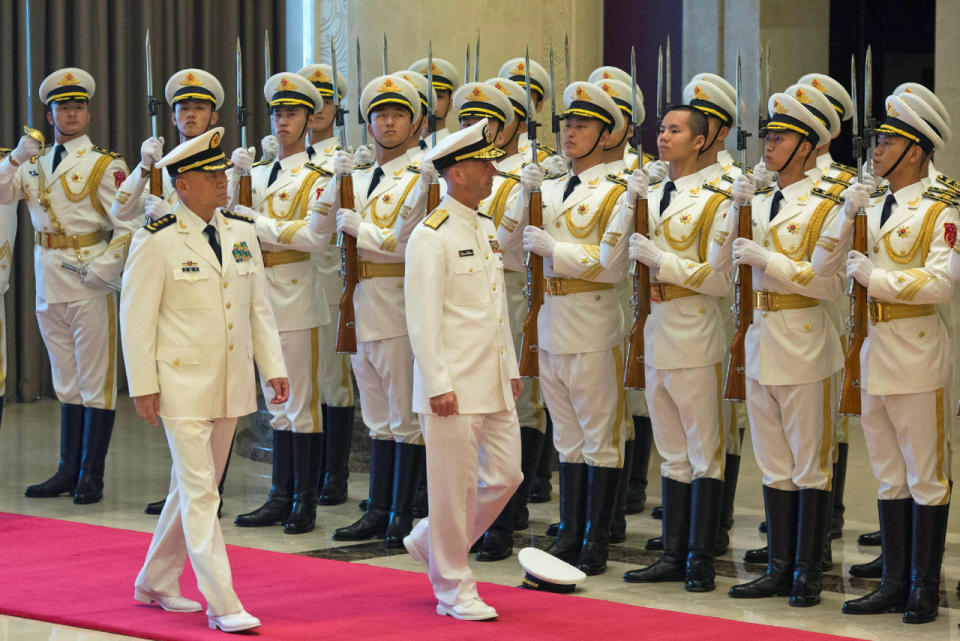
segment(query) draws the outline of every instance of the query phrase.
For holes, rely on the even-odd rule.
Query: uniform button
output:
[[[228,325],[228,330],[232,330],[233,329],[233,325],[234,324],[230,323]]]
[[[292,279],[291,282],[293,284],[297,284],[298,280],[299,279]]]
[[[763,243],[764,248],[765,247],[769,247],[769,241],[765,240]]]
[[[485,259],[489,260],[489,254],[485,254]]]
[[[699,311],[700,314],[705,314],[706,312],[705,308],[700,308]]]
[[[478,225],[476,224],[473,225],[475,229],[478,229]]]
[[[228,302],[225,305],[226,310],[231,308],[231,304],[232,303]]]
[[[502,324],[503,322],[503,320],[502,315],[499,319],[499,323]]]
[[[473,268],[469,268],[468,271],[469,272],[473,272]]]
[[[224,282],[223,284],[223,288],[225,289],[227,288],[229,283],[228,282]]]
[[[812,325],[808,323],[804,325],[804,329],[808,331],[809,331],[812,329]]]
[[[658,236],[660,235],[660,230],[658,229],[655,230],[655,235]]]
[[[504,354],[504,350],[502,349],[500,349],[500,354],[502,355]]]
[[[495,291],[496,291],[497,287],[495,284],[492,286],[492,290]]]
[[[234,349],[234,345],[232,344],[230,344],[228,348],[228,349],[232,351]]]
[[[920,331],[918,335],[919,338],[923,338],[925,336],[925,332],[924,331]]]
[[[121,256],[117,253],[115,253],[114,256],[114,258],[119,259],[120,257]]]
[[[873,248],[873,252],[874,254],[879,253],[879,248],[878,246],[874,246]]]
[[[174,360],[172,364],[176,367],[179,367],[180,363],[179,360]]]
[[[85,250],[83,251],[84,255],[89,255],[89,250]]]

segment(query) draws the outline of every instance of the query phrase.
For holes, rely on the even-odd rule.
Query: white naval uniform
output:
[[[117,190],[109,213],[119,221],[127,221],[139,218],[144,214],[146,201],[149,194],[150,173],[148,169],[145,176],[141,164],[137,165]],[[180,200],[168,172],[160,170],[162,192],[160,196],[168,205],[174,205]]]
[[[478,597],[475,579],[468,565],[469,548],[495,520],[522,480],[520,429],[511,388],[511,380],[520,378],[512,337],[504,279],[504,267],[493,220],[447,196],[412,234],[407,248],[406,311],[414,357],[413,410],[419,413],[426,446],[429,517],[420,521],[410,535],[413,544],[425,554],[429,547],[429,575],[437,600],[448,606],[462,605]],[[433,414],[429,398],[450,392],[456,393],[459,414],[441,418]]]
[[[18,218],[17,217],[17,203],[0,205],[0,399],[5,395],[7,375],[7,342],[8,326],[5,313],[4,295],[8,289],[13,266],[13,252],[16,236]],[[0,149],[0,159],[9,153],[10,149]]]
[[[495,227],[499,227],[504,213],[512,208],[522,191],[519,178],[519,172],[525,160],[530,158],[518,153],[493,162],[499,173],[494,178],[490,196],[478,203],[478,210],[494,221]],[[521,346],[523,323],[528,310],[528,303],[523,294],[527,279],[527,270],[523,264],[522,251],[517,247],[508,254],[502,254],[504,266],[504,276],[510,321],[515,351],[519,353]],[[533,428],[544,434],[546,427],[546,416],[539,378],[531,377],[524,380],[524,389],[516,403],[517,413],[521,426]]]
[[[764,310],[757,304],[744,343],[746,370],[746,399],[755,455],[763,475],[763,485],[790,492],[799,489],[831,490],[837,400],[836,374],[844,365],[839,335],[826,305],[843,293],[844,277],[838,267],[816,276],[809,260],[821,231],[829,227],[839,211],[836,201],[812,191],[812,180],[805,178],[781,189],[777,187],[752,198],[752,238],[770,252],[765,270],[753,268],[753,291],[772,294],[775,308]],[[737,234],[734,215],[711,244],[710,261],[717,270],[733,270],[731,246]],[[784,195],[777,215],[770,221],[770,212],[777,190]]]
[[[724,148],[718,151],[716,160],[722,170],[723,173],[734,179],[742,173],[743,173],[740,163],[736,161],[729,151]]]
[[[276,324],[267,299],[266,284],[254,225],[216,213],[210,223],[217,227],[224,264],[219,263],[202,230],[208,224],[181,204],[172,213],[173,220],[152,233],[147,227],[135,233],[121,297],[124,354],[131,397],[159,393],[160,412],[173,460],[173,481],[142,569],[136,580],[136,587],[167,595],[179,595],[179,576],[188,557],[207,605],[207,615],[219,616],[240,612],[242,607],[232,586],[230,568],[217,515],[220,497],[217,488],[233,437],[237,417],[256,411],[254,360],[265,379],[286,377]]]
[[[404,154],[382,166],[383,177],[368,197],[368,192],[377,164],[353,171],[354,209],[362,218],[357,238],[361,276],[354,294],[357,344],[357,352],[350,357],[360,394],[362,416],[371,438],[417,444],[422,443],[419,425],[411,407],[413,361],[404,314],[404,291],[403,266],[405,245],[396,236],[409,212],[420,174],[408,168],[410,157]],[[321,196],[320,208],[335,217],[334,200],[339,206],[339,194],[328,188]],[[364,277],[364,271],[373,272],[372,277]]]
[[[867,209],[868,223],[867,255],[875,265],[867,291],[869,300],[901,307],[931,305],[929,314],[868,323],[868,332],[861,351],[861,420],[873,473],[880,483],[879,500],[911,499],[921,505],[946,505],[950,500],[950,468],[948,404],[952,359],[952,342],[942,311],[934,306],[951,302],[954,284],[949,276],[950,244],[959,222],[957,210],[946,202],[925,195],[923,180],[894,192],[895,203],[887,221],[880,227],[883,204],[890,190],[874,194]],[[813,260],[819,272],[843,267],[853,236],[842,231],[853,224],[841,216],[821,238]]]
[[[260,212],[255,227],[262,248],[267,289],[272,310],[278,326],[285,364],[290,380],[290,398],[284,405],[267,404],[273,429],[298,433],[317,433],[323,431],[321,386],[323,381],[323,328],[332,324],[319,269],[323,252],[329,245],[335,223],[331,217],[325,217],[329,232],[321,235],[311,230],[309,212],[319,197],[326,176],[319,168],[308,163],[308,154],[304,151],[273,162],[255,164],[251,171],[252,208]],[[273,393],[267,379],[261,376],[261,385],[265,399]],[[281,168],[274,182],[268,185],[269,178],[277,162]],[[236,179],[236,172],[229,172]]]
[[[16,168],[7,156],[0,164],[0,203],[10,204],[22,199],[26,201],[35,231],[34,264],[36,279],[36,316],[51,362],[54,387],[60,402],[107,410],[115,408],[117,365],[116,298],[112,291],[85,286],[77,275],[60,268],[60,262],[83,267],[107,282],[117,280],[123,268],[132,233],[139,225],[139,221],[120,222],[112,219],[108,214],[116,189],[127,177],[127,165],[119,156],[93,146],[86,134],[65,143],[63,157],[55,172],[50,172],[55,148],[51,145],[36,163],[28,161]],[[53,234],[61,234],[53,243],[65,241],[64,248],[48,248],[40,245]],[[46,207],[38,201],[39,181],[42,174],[45,186],[43,196]]]
[[[622,385],[624,366],[623,342],[624,318],[615,284],[625,276],[628,237],[622,236],[610,240],[615,257],[606,268],[600,263],[600,246],[613,216],[625,202],[625,185],[608,179],[606,164],[600,163],[579,173],[580,182],[565,200],[563,194],[572,173],[544,182],[542,188],[543,227],[557,241],[552,258],[543,261],[546,284],[558,287],[557,295],[546,294],[538,319],[540,385],[554,425],[554,443],[563,463],[586,463],[590,466],[620,468],[623,464],[623,450],[628,426],[626,400]],[[518,198],[512,209],[505,214],[497,236],[507,254],[522,244],[522,232],[528,218],[527,203]],[[568,286],[578,290],[567,293]]]
[[[646,395],[656,446],[662,457],[661,475],[681,483],[689,483],[700,478],[723,479],[724,454],[723,389],[722,362],[728,349],[722,301],[731,289],[729,276],[713,270],[706,261],[707,246],[715,230],[723,226],[730,205],[729,194],[706,189],[699,171],[672,181],[676,188],[662,213],[660,209],[667,180],[651,185],[648,192],[649,237],[663,253],[659,268],[651,268],[651,285],[659,287],[665,294],[651,297],[651,310],[644,328]],[[627,237],[634,232],[634,215],[630,212],[615,219],[614,229]]]

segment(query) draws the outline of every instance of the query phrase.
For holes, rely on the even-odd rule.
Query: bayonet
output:
[[[269,36],[269,31],[265,29],[264,40],[264,59],[265,79],[265,83],[271,76],[271,52]]]
[[[30,7],[31,3],[27,0],[24,13],[25,21],[25,35],[26,109],[27,124],[24,128],[24,134],[34,139],[39,143],[41,155],[45,144],[44,134],[39,130],[34,128],[33,109],[32,99],[33,95],[32,72],[32,57],[30,27],[31,23],[30,14]],[[46,206],[47,202],[45,194],[45,180],[42,168],[37,157],[32,157],[29,162],[37,164],[38,182],[38,199],[41,205]]]
[[[480,39],[479,28],[477,31],[477,38],[475,48],[473,68],[473,82],[479,82],[479,71],[480,49]]]
[[[741,103],[742,99],[742,84],[741,61],[740,49],[738,49],[737,56],[736,79],[736,116],[737,138],[737,148],[740,153],[741,166],[746,172],[746,158],[747,138],[750,134],[744,129],[742,119],[743,116]]]
[[[556,106],[554,64],[554,52],[552,44],[549,51],[549,69],[550,91],[551,125],[552,130],[555,136],[556,154],[562,154],[562,145],[560,129],[560,118],[557,113]]]
[[[866,135],[869,142],[869,160],[872,161],[876,145],[876,139],[875,132],[877,125],[872,112],[873,99],[872,80],[872,55],[871,46],[868,45],[866,51],[864,62],[864,94],[863,98],[864,106],[864,122],[865,130],[861,133]]]
[[[663,56],[662,45],[658,45],[657,64],[657,86],[656,109],[656,113],[658,132],[663,119]]]
[[[565,34],[564,44],[565,50],[565,83],[564,88],[570,85],[571,81],[570,53],[569,45],[569,41],[568,34]]]
[[[381,67],[382,75],[388,75],[389,71],[388,60],[388,50],[387,37],[384,32],[383,37],[382,54]]]
[[[530,62],[529,57],[529,48],[528,46],[525,53],[524,76],[527,118],[527,134],[531,149],[531,164],[537,164],[537,137],[536,130],[539,125],[533,117],[533,106],[531,90]]]
[[[356,40],[356,88],[357,112],[358,122],[360,126],[361,138],[361,144],[366,146],[368,141],[366,124],[360,106],[360,102],[362,90],[362,82],[361,59],[359,37]],[[334,76],[336,73],[336,69],[333,69]]]
[[[434,112],[435,107],[433,103],[433,96],[435,92],[433,88],[433,69],[432,46],[432,41],[428,41],[427,72],[427,76],[428,86],[427,90],[428,110],[428,131],[431,136],[431,149],[436,146],[436,120]]]
[[[469,77],[470,65],[470,47],[467,43],[466,47],[464,63],[464,78],[466,82]]]
[[[671,95],[672,97],[671,76],[671,57],[670,36],[668,33],[666,43],[666,52],[665,75],[665,102],[668,106],[672,103]]]
[[[343,108],[340,98],[339,88],[337,78],[337,67],[336,48],[332,37],[330,38],[331,54],[331,59],[332,97],[334,105],[334,116],[335,126],[339,131],[339,140],[341,149],[346,149],[347,145],[345,120],[344,116],[348,111]]]
[[[151,49],[149,29],[146,30],[145,45],[146,81],[148,114],[150,115],[152,137],[156,138],[158,134],[158,118],[157,114],[159,101],[154,95],[153,90],[152,63]]]
[[[758,119],[758,136],[763,138],[766,121],[765,117],[766,109],[765,95],[763,82],[764,76],[764,44],[762,41],[759,46],[758,55],[757,75]]]
[[[241,147],[247,149],[247,133],[246,129],[247,121],[247,111],[244,106],[243,93],[242,54],[241,46],[239,37],[237,37],[236,44],[236,99],[238,124],[241,134]]]

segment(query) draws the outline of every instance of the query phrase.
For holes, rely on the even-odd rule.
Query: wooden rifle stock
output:
[[[723,398],[726,400],[744,402],[746,397],[745,360],[745,337],[753,316],[753,301],[752,268],[742,264],[738,269],[738,281],[736,285],[736,298],[735,307],[737,322],[737,328],[730,349],[730,356]],[[752,239],[752,205],[742,204],[739,211],[737,237],[741,238]]]
[[[528,312],[524,320],[522,329],[521,352],[519,359],[519,371],[521,376],[539,376],[538,342],[538,316],[543,303],[544,293],[543,258],[531,252],[528,256]],[[530,194],[529,215],[529,224],[538,227],[542,227],[542,199],[541,192],[535,191]]]
[[[440,199],[440,188],[439,182],[431,182],[428,189],[427,206],[426,214],[428,215],[439,205]]]
[[[339,302],[339,312],[336,351],[340,353],[355,353],[357,349],[356,327],[354,303],[354,294],[359,278],[359,267],[357,249],[357,239],[353,236],[343,233],[341,237],[341,268],[344,284],[343,292]],[[340,178],[340,192],[341,208],[354,209],[354,194],[351,175],[347,175]]]
[[[647,318],[650,312],[650,289],[649,266],[637,261],[635,266],[634,281],[634,322],[629,334],[626,368],[623,383],[625,388],[632,388],[641,389],[645,388],[645,358],[644,329]],[[645,236],[649,235],[648,222],[648,208],[646,199],[637,198],[635,205],[635,232]]]
[[[861,411],[861,389],[860,352],[867,333],[867,289],[853,279],[852,286],[850,318],[848,330],[849,336],[845,357],[839,408],[840,415],[859,415]],[[853,249],[864,254],[867,252],[867,230],[866,215],[858,213],[854,221]]]
[[[248,172],[240,177],[238,200],[239,204],[248,207],[252,207],[252,179]]]
[[[162,179],[161,170],[155,167],[151,167],[150,172],[150,194],[162,198],[163,196]]]

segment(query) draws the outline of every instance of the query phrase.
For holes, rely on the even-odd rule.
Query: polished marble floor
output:
[[[764,543],[755,526],[763,518],[759,474],[746,437],[731,550],[718,560],[718,590],[705,594],[686,593],[679,584],[627,585],[619,578],[625,570],[649,563],[654,557],[642,547],[646,539],[659,533],[660,522],[650,519],[648,511],[628,518],[628,540],[612,550],[608,573],[585,580],[576,593],[584,597],[830,633],[872,640],[896,639],[908,634],[913,641],[960,639],[960,602],[955,591],[960,574],[960,533],[957,528],[958,516],[951,514],[942,588],[944,604],[935,623],[905,626],[898,615],[855,617],[840,614],[843,600],[869,592],[873,581],[852,580],[845,574],[850,565],[871,560],[877,548],[857,548],[856,534],[876,528],[876,485],[870,473],[860,432],[853,432],[845,502],[847,506],[845,536],[833,542],[834,571],[829,572],[821,606],[807,609],[788,608],[785,598],[743,601],[726,597],[728,587],[759,573],[759,568],[740,563],[744,550]],[[10,405],[5,409],[0,434],[0,510],[150,532],[157,521],[142,512],[145,503],[162,497],[168,481],[169,456],[161,430],[147,425],[137,418],[128,399],[122,399],[107,466],[106,497],[100,504],[76,507],[69,499],[25,499],[23,486],[44,480],[54,470],[58,449],[59,405],[52,401]],[[245,529],[232,526],[232,516],[259,506],[269,485],[269,465],[234,456],[229,472],[222,523],[227,543],[291,553],[301,553],[421,572],[422,568],[405,554],[385,554],[380,543],[338,543],[331,540],[331,531],[358,518],[357,501],[365,496],[368,478],[363,474],[351,474],[350,500],[344,505],[319,510],[317,530],[305,535],[283,535],[279,528]],[[0,615],[0,641],[94,641],[129,638]],[[518,533],[517,545],[544,545],[543,528],[557,517],[556,491],[552,503],[531,505],[531,530]],[[515,557],[495,563],[472,563],[479,580],[515,586],[523,576]],[[657,462],[653,463],[650,504],[658,504]]]

